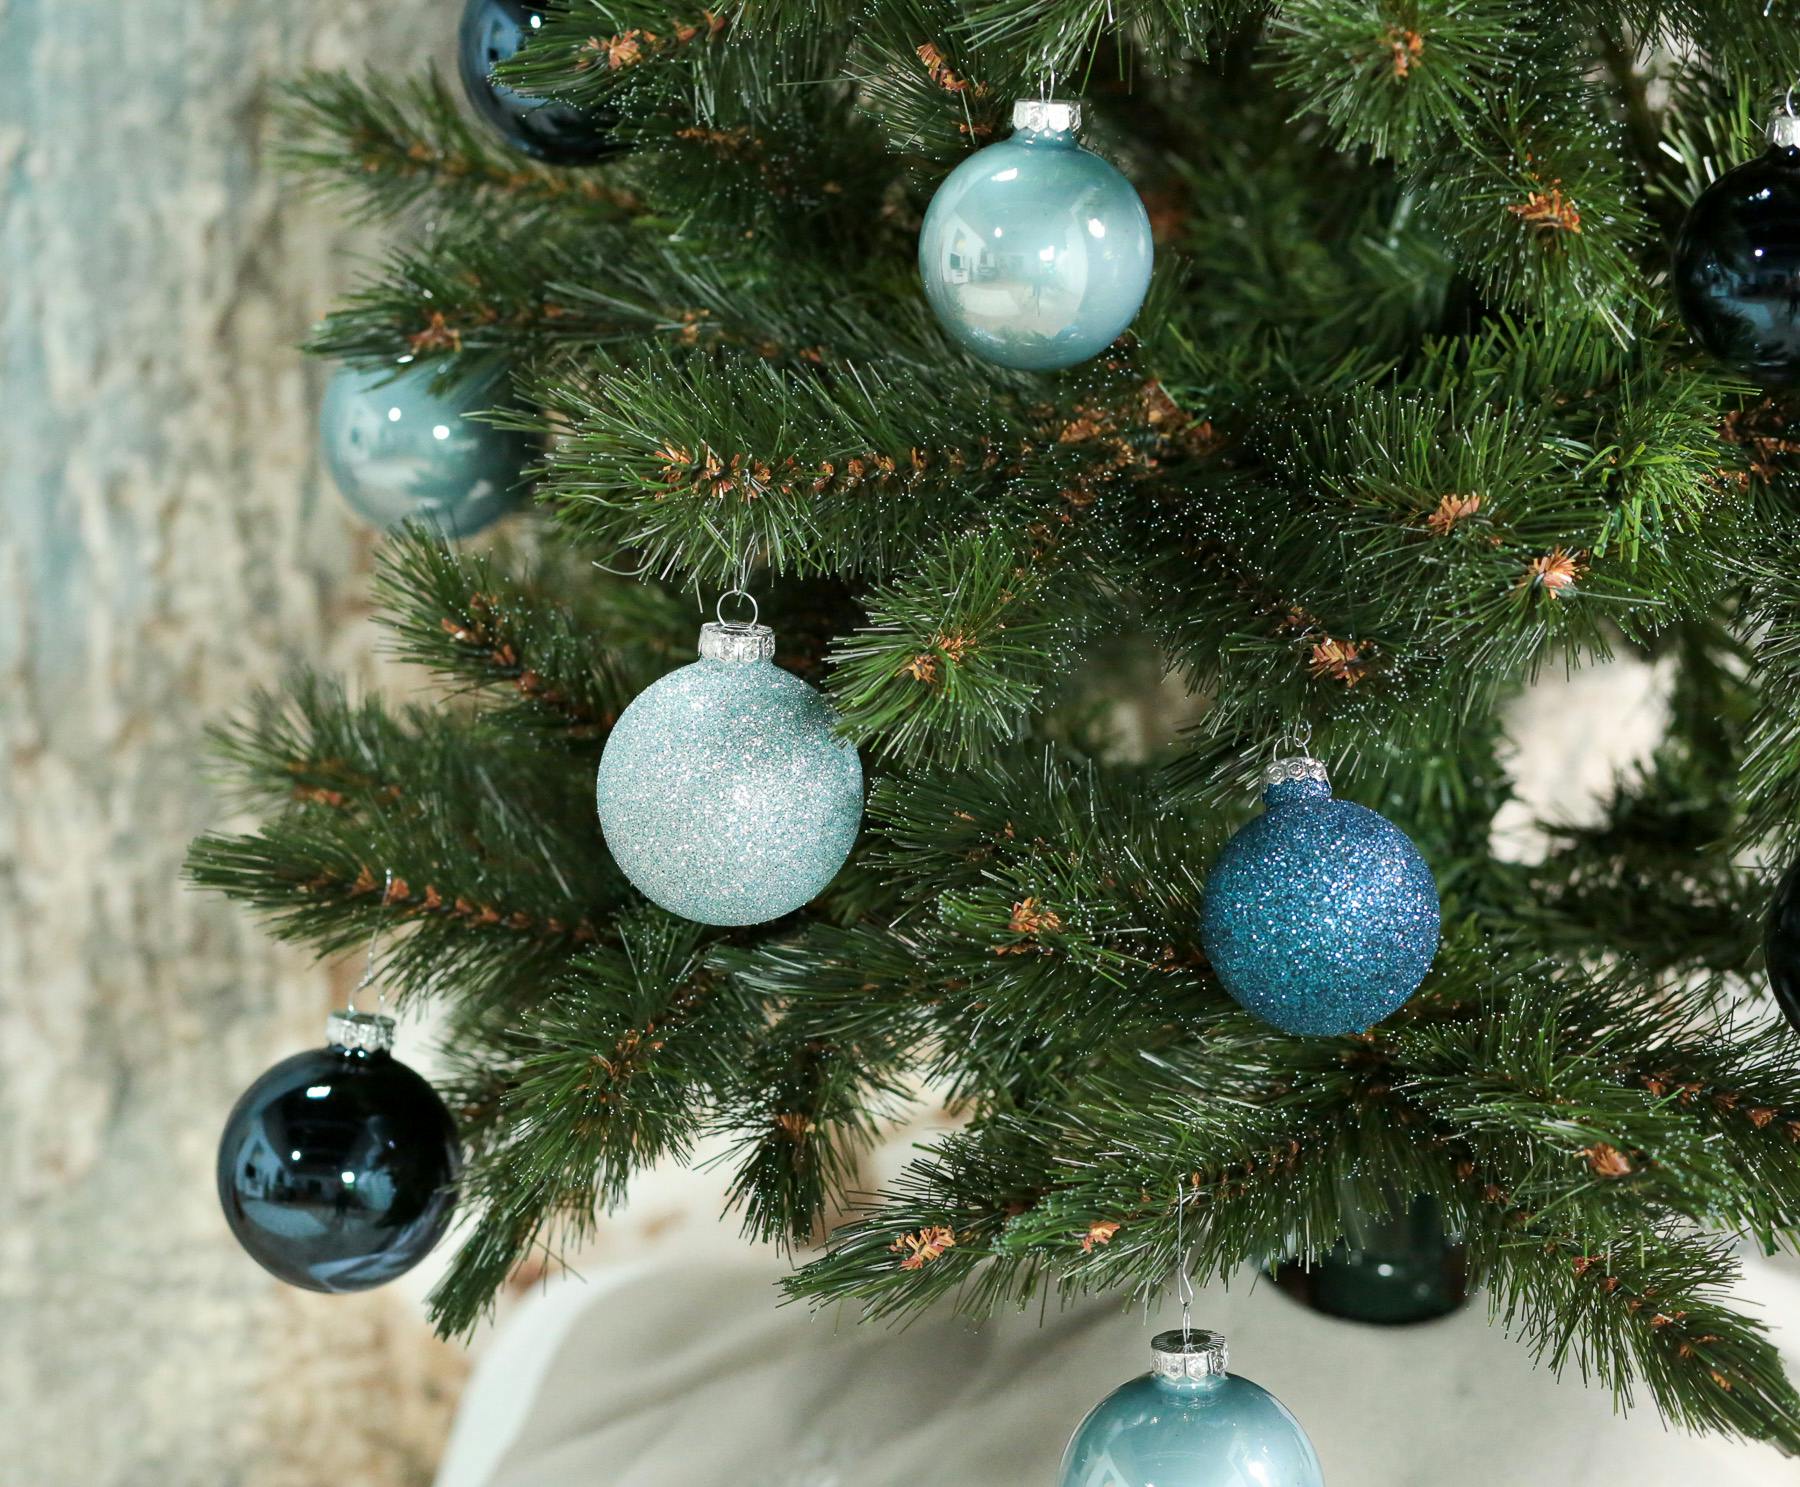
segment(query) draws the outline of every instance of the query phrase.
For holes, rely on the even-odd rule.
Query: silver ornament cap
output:
[[[1011,121],[1014,131],[1032,133],[1073,134],[1081,128],[1082,110],[1079,100],[1023,99],[1014,102]]]
[[[1306,756],[1274,758],[1262,770],[1262,782],[1265,787],[1286,782],[1309,781],[1329,785],[1326,767],[1322,761]]]
[[[739,663],[772,659],[775,651],[775,637],[772,628],[758,623],[740,624],[720,621],[703,624],[699,641],[699,654],[704,659]]]
[[[1776,112],[1771,118],[1767,128],[1767,139],[1772,146],[1783,148],[1800,147],[1800,116],[1784,107]]]
[[[344,1010],[331,1013],[327,1018],[326,1037],[329,1045],[355,1052],[372,1053],[390,1051],[393,1045],[396,1025],[394,1019],[384,1015]]]
[[[1151,1344],[1153,1371],[1157,1377],[1171,1382],[1194,1381],[1223,1375],[1227,1372],[1228,1352],[1224,1334],[1202,1329],[1173,1329],[1155,1335]]]

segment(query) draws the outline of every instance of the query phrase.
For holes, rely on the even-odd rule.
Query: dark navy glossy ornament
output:
[[[1767,970],[1772,991],[1783,1014],[1796,1030],[1800,1030],[1800,861],[1784,875],[1773,900],[1768,921],[1765,947]]]
[[[1800,377],[1800,118],[1783,111],[1769,125],[1769,148],[1758,158],[1727,171],[1703,191],[1691,206],[1677,239],[1672,276],[1681,313],[1694,338],[1715,357],[1766,385],[1788,385]]]
[[[1440,1205],[1423,1193],[1408,1202],[1397,1202],[1391,1212],[1369,1213],[1352,1204],[1346,1209],[1347,1237],[1326,1254],[1308,1263],[1289,1258],[1272,1268],[1276,1285],[1284,1292],[1324,1315],[1372,1325],[1399,1326],[1431,1321],[1460,1309],[1469,1299],[1467,1251],[1459,1238],[1447,1230]]]
[[[1059,1477],[1060,1487],[1323,1487],[1322,1469],[1307,1435],[1294,1415],[1273,1395],[1250,1380],[1228,1373],[1225,1339],[1217,1333],[1197,1329],[1162,1332],[1152,1340],[1152,1371],[1121,1386],[1097,1405],[1077,1428],[1065,1451]]]
[[[968,351],[1004,367],[1037,371],[1069,367],[1098,355],[1132,324],[1152,276],[1153,246],[1147,210],[1132,183],[1108,161],[1079,145],[1080,105],[1049,99],[1015,104],[1011,137],[977,152],[954,169],[934,194],[921,227],[917,260],[928,301],[945,331]]]
[[[1374,810],[1333,798],[1323,764],[1311,758],[1278,759],[1265,770],[1265,813],[1246,824],[1224,847],[1206,880],[1201,927],[1202,945],[1221,984],[1246,1010],[1287,1033],[1337,1036],[1362,1031],[1394,1012],[1415,991],[1434,959],[1440,930],[1440,905],[1432,873],[1410,838]]]
[[[328,1020],[328,1047],[295,1055],[273,1066],[247,1089],[227,1118],[218,1153],[217,1185],[225,1216],[238,1243],[266,1270],[288,1284],[320,1292],[352,1292],[376,1287],[410,1270],[430,1251],[451,1221],[462,1155],[451,1114],[430,1084],[391,1055],[393,1019],[369,1014],[339,1013]]]
[[[425,522],[452,537],[469,537],[485,528],[519,505],[526,467],[534,451],[528,436],[500,428],[472,417],[506,400],[508,391],[503,369],[493,365],[440,386],[441,363],[430,362],[398,369],[340,367],[329,382],[320,409],[320,452],[347,503],[371,524],[384,529],[410,519]]]
[[[461,20],[458,41],[458,65],[465,92],[474,108],[506,142],[526,155],[556,165],[589,165],[624,148],[611,134],[616,117],[524,95],[491,79],[494,67],[512,58],[544,21],[544,7],[519,0],[468,0]]]

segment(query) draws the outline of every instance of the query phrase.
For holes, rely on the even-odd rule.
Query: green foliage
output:
[[[949,1297],[972,1312],[1101,1290],[1149,1297],[1177,1266],[1177,1220],[1203,1275],[1329,1250],[1356,1217],[1429,1193],[1463,1235],[1495,1316],[1536,1355],[1672,1419],[1800,1449],[1796,1399],[1760,1326],[1731,1305],[1734,1243],[1800,1243],[1800,1056],[1756,994],[1769,869],[1800,846],[1800,574],[1795,408],[1700,358],[1671,319],[1666,243],[1698,189],[1754,150],[1767,107],[1800,69],[1800,33],[1758,0],[1531,1],[751,0],[715,13],[645,0],[567,0],[501,76],[508,85],[605,112],[628,152],[578,172],[531,165],[479,131],[436,78],[303,76],[289,94],[287,159],[405,237],[313,335],[311,350],[360,362],[508,360],[516,402],[491,416],[543,435],[537,501],[552,521],[532,569],[401,533],[383,553],[376,596],[395,653],[437,680],[438,696],[399,707],[302,675],[219,734],[230,788],[261,824],[196,842],[190,872],[322,954],[353,951],[381,928],[384,973],[447,1011],[454,1100],[470,1150],[463,1243],[432,1305],[445,1331],[467,1330],[518,1265],[577,1246],[647,1163],[710,1151],[748,1237],[805,1246],[857,1198],[862,1152],[923,1090],[949,1096],[962,1120],[795,1270],[793,1294],[897,1318]],[[684,660],[717,589],[753,587],[787,667],[828,690],[872,777],[866,834],[841,878],[807,910],[771,925],[704,931],[648,908],[612,867],[592,814],[592,769],[614,718],[643,685]],[[1197,941],[1206,863],[1252,806],[1251,778],[1276,741],[1301,736],[1332,765],[1335,786],[1407,827],[1438,876],[1446,931],[1430,978],[1402,1013],[1353,1039],[1276,1035],[1224,996]],[[980,365],[939,332],[916,285],[916,227],[935,182],[1049,88],[1086,95],[1089,139],[1141,187],[1158,234],[1159,272],[1133,332],[1089,365],[1042,377]],[[1598,664],[1621,650],[1655,663],[1668,705],[1664,739],[1583,824],[1553,823],[1543,861],[1497,861],[1491,828],[1512,795],[1505,707],[1548,668]],[[1180,740],[1146,759],[1118,746],[1143,712],[1134,655],[1193,695]]]
[[[1349,7],[1326,0],[1304,0],[1279,8],[1270,26],[1281,84],[1328,120],[1342,149],[1366,145],[1376,154],[1402,160],[1455,136],[1480,114],[1484,95],[1517,65],[1510,44],[1518,7],[1499,0],[1393,0],[1369,7]]]
[[[559,170],[526,160],[504,147],[467,115],[434,70],[419,78],[391,78],[372,73],[359,80],[340,73],[308,73],[292,84],[283,102],[283,163],[350,200],[353,212],[372,218],[399,217],[417,209],[473,215],[479,220],[498,210],[526,219],[545,213],[590,215],[596,222],[628,216],[636,203],[630,192],[601,177]]]

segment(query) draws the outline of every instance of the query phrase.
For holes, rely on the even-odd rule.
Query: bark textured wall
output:
[[[320,371],[291,348],[356,270],[332,205],[305,202],[265,159],[273,84],[306,64],[417,68],[455,26],[452,0],[0,0],[0,852],[0,1478],[36,1486],[259,1487],[427,1481],[463,1365],[458,1351],[431,1342],[411,1294],[324,1298],[284,1291],[236,1253],[217,1213],[210,1173],[218,1124],[238,1091],[264,1065],[319,1038],[327,975],[271,945],[240,911],[184,890],[177,875],[186,839],[224,814],[202,771],[202,728],[300,661],[367,674],[371,632],[362,621],[369,541],[344,517],[311,452]]]

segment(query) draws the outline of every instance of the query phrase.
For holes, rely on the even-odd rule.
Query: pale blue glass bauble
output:
[[[533,453],[529,437],[469,418],[504,401],[508,390],[503,370],[495,365],[434,390],[433,384],[442,364],[430,362],[401,369],[338,368],[328,385],[320,410],[321,449],[331,474],[348,503],[369,522],[384,529],[411,518],[435,525],[450,536],[467,537],[489,525],[517,504],[525,466]]]
[[[936,192],[924,218],[919,241],[919,265],[929,303],[947,332],[962,346],[989,361],[1025,371],[1069,367],[1097,355],[1131,324],[1144,298],[1151,275],[1153,251],[1148,215],[1135,188],[1113,165],[1077,144],[1080,107],[1065,102],[1019,103],[1014,107],[1014,135],[973,155],[953,170]]]
[[[1059,1487],[1322,1487],[1322,1472],[1311,1443],[1294,1415],[1273,1395],[1249,1380],[1227,1373],[1224,1339],[1214,1332],[1177,1330],[1159,1334],[1152,1343],[1153,1371],[1121,1386],[1098,1404],[1076,1429],[1063,1456]]]
[[[1440,931],[1439,898],[1431,871],[1408,836],[1372,809],[1333,798],[1323,765],[1312,759],[1278,759],[1265,773],[1265,814],[1249,822],[1226,844],[1206,880],[1201,929],[1202,947],[1224,989],[1247,1010],[1287,1033],[1337,1035],[1363,1031],[1396,1010],[1417,989],[1435,957]]]
[[[851,852],[862,818],[862,772],[856,748],[834,734],[835,714],[821,692],[773,664],[774,634],[764,625],[706,624],[701,635],[701,659],[658,680],[632,701],[608,736],[597,775],[597,807],[607,846],[624,874],[646,897],[674,914],[712,925],[753,925],[776,918],[806,904],[829,884]]]

